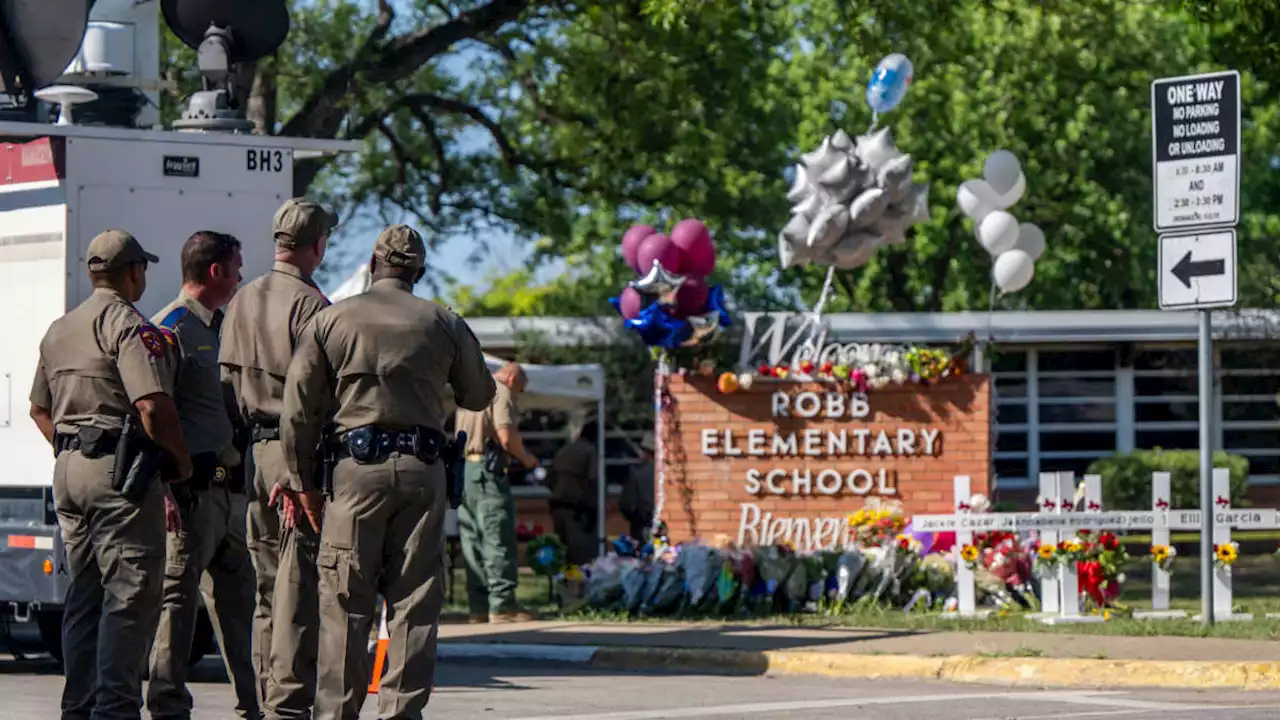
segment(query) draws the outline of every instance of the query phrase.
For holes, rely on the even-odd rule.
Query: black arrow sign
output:
[[[1192,278],[1225,275],[1225,259],[1192,261],[1192,251],[1188,251],[1172,269],[1172,274],[1186,286],[1190,290]]]

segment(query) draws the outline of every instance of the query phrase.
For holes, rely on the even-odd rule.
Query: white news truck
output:
[[[51,322],[79,304],[91,293],[84,255],[89,241],[103,229],[124,228],[161,260],[148,270],[148,288],[137,308],[148,318],[175,297],[181,287],[179,250],[191,232],[206,229],[229,233],[241,239],[246,281],[269,270],[273,261],[272,214],[292,193],[294,159],[302,154],[348,152],[357,146],[351,142],[220,133],[164,131],[0,121],[0,396],[5,400],[0,415],[0,613],[11,620],[36,622],[48,651],[60,658],[61,609],[70,578],[51,491],[54,454],[29,418],[29,397],[40,341]],[[198,657],[213,647],[206,618],[194,652]]]

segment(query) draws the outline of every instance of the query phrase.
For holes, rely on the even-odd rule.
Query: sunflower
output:
[[[1155,545],[1150,547],[1150,551],[1154,563],[1158,564],[1163,564],[1169,559],[1169,547],[1166,545]]]
[[[1238,558],[1238,550],[1235,543],[1226,543],[1228,544],[1217,545],[1214,550],[1217,561],[1224,566],[1231,566]]]
[[[1068,553],[1077,553],[1081,551],[1083,545],[1078,540],[1073,539],[1065,541],[1064,548]]]
[[[979,558],[979,552],[978,548],[970,544],[965,544],[961,550],[961,558],[967,563],[973,563]]]
[[[1052,545],[1040,545],[1037,550],[1037,553],[1040,559],[1045,561],[1052,560],[1055,554],[1056,548]]]

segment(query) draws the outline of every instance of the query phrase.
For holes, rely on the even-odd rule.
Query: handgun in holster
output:
[[[445,462],[448,501],[451,509],[456,509],[460,507],[464,498],[467,433],[463,431],[459,431],[453,440],[446,443],[442,456]]]
[[[134,416],[130,415],[125,418],[116,446],[113,467],[112,488],[131,501],[138,502],[144,498],[152,482],[158,479],[164,459],[162,451],[138,429]]]
[[[508,459],[506,454],[502,447],[496,440],[490,438],[485,441],[483,457],[483,466],[486,473],[496,476],[502,476],[508,471]]]

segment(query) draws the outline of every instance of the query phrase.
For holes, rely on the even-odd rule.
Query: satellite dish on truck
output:
[[[248,131],[253,127],[244,118],[242,109],[235,107],[232,93],[236,63],[256,60],[273,52],[283,43],[290,29],[288,12],[284,0],[161,0],[161,9],[166,23],[183,43],[197,51],[203,89],[193,94],[181,119],[174,122],[173,127],[180,130]]]
[[[35,93],[58,79],[78,53],[88,22],[92,0],[0,0],[0,91],[9,96],[32,116],[36,112]]]

